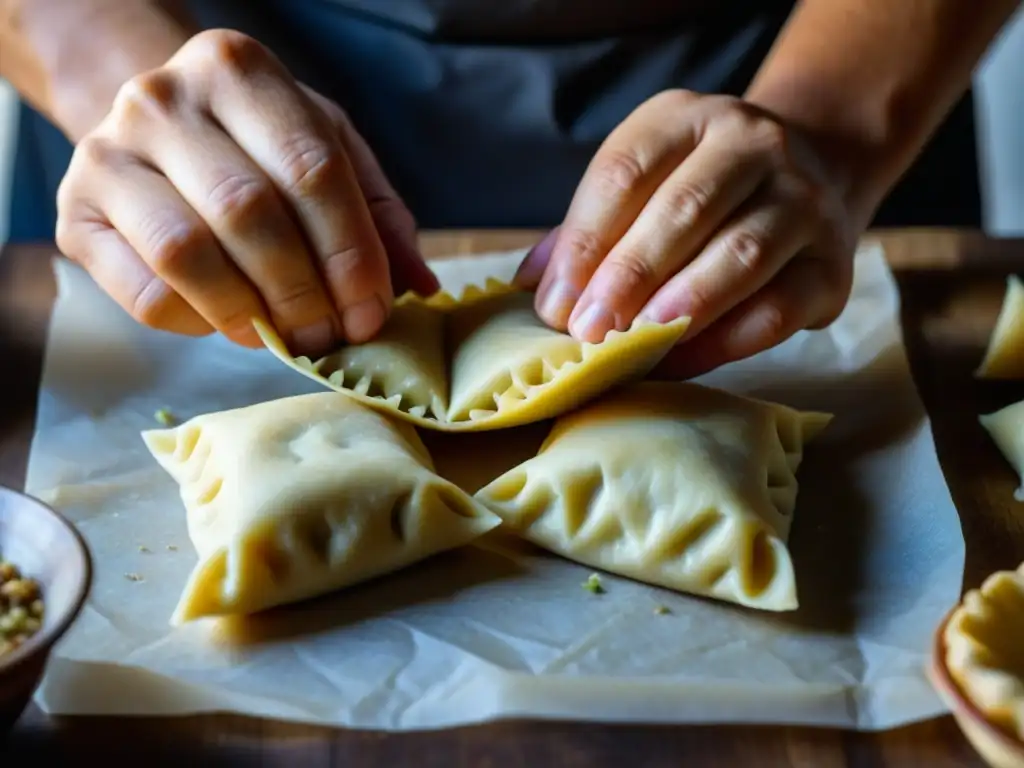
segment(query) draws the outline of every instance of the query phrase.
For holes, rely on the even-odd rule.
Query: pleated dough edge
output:
[[[628,378],[642,376],[654,367],[684,334],[690,323],[688,316],[664,324],[638,321],[627,331],[611,331],[600,344],[580,343],[580,357],[546,373],[550,377],[535,384],[526,383],[525,365],[514,371],[509,370],[511,384],[503,391],[493,393],[495,411],[471,411],[465,420],[443,421],[426,416],[428,406],[416,405],[407,410],[402,410],[402,394],[396,394],[386,399],[367,395],[373,382],[361,380],[352,389],[319,375],[319,364],[304,356],[292,357],[283,341],[272,327],[257,319],[253,320],[254,327],[266,347],[280,362],[324,387],[353,398],[373,409],[423,428],[447,432],[470,431],[486,431],[523,425],[553,417],[584,402]],[[403,294],[395,303],[399,306],[411,302],[424,302],[443,311],[469,306],[484,300],[519,291],[514,285],[491,279],[482,286],[466,286],[458,296],[442,291],[425,299],[414,293]],[[611,375],[595,376],[595,365],[606,362]]]

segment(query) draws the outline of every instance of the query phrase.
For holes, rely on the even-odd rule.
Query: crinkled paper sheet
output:
[[[332,597],[231,624],[199,623],[172,630],[167,622],[195,560],[176,487],[145,450],[138,432],[154,426],[154,411],[167,407],[180,418],[315,389],[264,351],[242,351],[218,337],[186,339],[137,327],[76,268],[58,263],[60,295],[53,318],[27,484],[28,491],[52,503],[79,525],[96,561],[94,590],[84,612],[53,657],[37,700],[49,713],[164,714],[229,711],[300,721],[379,729],[431,729],[504,717],[548,717],[610,721],[795,723],[881,729],[943,713],[923,673],[930,633],[960,593],[964,548],[959,522],[937,460],[927,419],[911,381],[898,327],[897,290],[878,247],[866,246],[858,256],[855,289],[846,313],[827,331],[801,334],[773,351],[706,377],[707,383],[837,415],[830,428],[807,450],[791,541],[802,608],[793,614],[767,614],[688,597],[605,575],[603,596],[580,588],[590,570],[499,537]],[[472,490],[535,452],[547,425],[476,435],[425,435],[440,470]],[[446,286],[512,273],[523,252],[436,264]]]

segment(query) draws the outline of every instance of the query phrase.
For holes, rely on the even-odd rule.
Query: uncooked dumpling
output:
[[[548,550],[587,565],[682,592],[709,596],[761,609],[780,611],[798,607],[792,562],[786,546],[798,488],[795,473],[801,461],[804,444],[826,426],[831,417],[745,398],[695,384],[645,382],[619,391],[558,420],[537,456],[484,487],[475,496],[523,537]]]
[[[199,558],[171,621],[176,624],[205,616],[251,613],[317,596],[403,568],[440,551],[464,545],[500,524],[500,520],[457,487],[437,476],[426,450],[411,425],[390,420],[350,398],[328,392],[283,399],[197,417],[174,428],[144,432],[143,437],[151,453],[178,484],[187,513],[188,531]]]
[[[1016,499],[1024,501],[1024,400],[1006,407],[994,413],[980,416],[979,420],[981,424],[989,433],[996,445],[1007,460],[1014,468],[1022,481],[1022,486],[1016,491]]]
[[[278,359],[303,374],[362,403],[422,427],[445,431],[488,430],[516,426],[551,418],[580,405],[614,385],[643,375],[659,362],[684,334],[690,320],[684,317],[665,324],[638,322],[626,332],[612,332],[599,344],[582,343],[545,325],[533,311],[533,295],[494,280],[481,287],[468,286],[458,297],[444,292],[425,298],[409,293],[397,299],[393,314],[380,335],[366,344],[350,346],[314,362],[305,357],[293,358],[273,329],[258,321],[255,325],[266,346]]]
[[[992,722],[1016,738],[1024,740],[1024,564],[1014,572],[1008,571],[998,572],[989,577],[979,589],[968,591],[960,605],[954,610],[944,631],[945,662],[950,674],[967,697]]]
[[[1008,277],[1005,297],[984,358],[976,374],[979,378],[994,379],[1024,379],[1024,285],[1016,275]]]

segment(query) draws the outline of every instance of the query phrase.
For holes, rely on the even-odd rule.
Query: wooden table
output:
[[[648,727],[526,722],[507,722],[428,733],[388,734],[303,727],[234,716],[168,719],[64,718],[54,721],[31,709],[17,726],[0,764],[26,764],[28,758],[86,763],[95,758],[111,764],[238,765],[318,765],[455,767],[460,766],[665,766],[925,766],[939,768],[982,765],[949,717],[880,734],[861,734],[832,730],[789,727]],[[1024,507],[1012,500],[1016,477],[978,425],[976,415],[1024,398],[1024,383],[976,382],[972,377],[999,308],[1008,271],[1024,270],[1024,240],[990,240],[977,233],[942,231],[879,232],[901,287],[905,338],[919,391],[931,416],[940,460],[960,515],[967,544],[965,587],[975,587],[993,570],[1014,567],[1024,559]],[[48,260],[53,247],[9,247],[0,257],[0,363],[3,391],[0,408],[0,483],[21,488],[31,434],[45,330],[54,291]],[[425,247],[430,255],[517,247],[535,240],[535,233],[426,234]]]

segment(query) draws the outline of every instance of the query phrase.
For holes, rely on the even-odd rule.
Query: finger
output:
[[[836,288],[825,260],[807,257],[791,260],[766,287],[730,311],[700,334],[677,346],[653,373],[656,378],[684,379],[700,375],[730,362],[744,359],[781,343],[800,330],[821,325],[824,319],[837,314],[836,307],[846,299]]]
[[[372,151],[342,111],[335,108],[332,112],[344,148],[352,164],[356,177],[365,197],[376,229],[388,258],[393,294],[398,295],[406,291],[413,291],[421,295],[431,295],[441,288],[436,276],[427,265],[418,244],[416,223],[414,217],[392,186]]]
[[[551,253],[550,261],[537,290],[536,307],[538,314],[553,328],[566,331],[572,310],[599,264],[624,234],[659,186],[697,145],[703,128],[700,121],[686,118],[686,110],[696,102],[697,97],[686,93],[661,95],[641,106],[610,134],[589,165],[575,193]]]
[[[536,289],[550,261],[551,254],[561,228],[558,226],[549,231],[544,237],[529,250],[520,265],[513,279],[513,283],[522,289],[527,290]]]
[[[679,317],[692,318],[685,337],[694,337],[728,311],[765,286],[791,258],[813,243],[816,219],[791,198],[767,191],[754,196],[735,218],[715,235],[696,258],[660,288],[642,310],[641,317],[658,322],[667,322]]]
[[[769,158],[754,145],[743,145],[735,132],[724,131],[706,139],[690,154],[658,189],[622,238],[597,268],[570,317],[569,326],[574,336],[583,341],[600,342],[612,329],[625,330],[658,288],[696,255],[707,240],[768,176],[770,168]]]
[[[89,151],[104,158],[96,164],[91,179],[91,197],[103,215],[155,274],[180,295],[211,325],[236,343],[255,348],[263,346],[252,325],[252,318],[267,320],[267,311],[255,289],[221,250],[213,234],[205,223],[164,177],[152,169],[125,158],[95,142],[99,147]]]
[[[81,220],[72,218],[68,223],[61,226],[57,239],[61,252],[84,268],[101,288],[131,316],[141,324],[163,331],[191,336],[205,336],[215,331],[187,302],[152,271],[117,231],[107,223],[97,219]]]
[[[328,353],[342,335],[339,317],[324,286],[324,281],[295,221],[288,213],[275,185],[262,171],[213,121],[154,120],[147,135],[138,143],[141,154],[162,172],[181,196],[204,221],[227,254],[261,295],[272,321],[293,353],[317,356]],[[147,87],[157,89],[161,85],[155,81]]]
[[[346,338],[354,342],[366,341],[382,327],[393,298],[386,255],[352,168],[332,124],[318,107],[304,94],[281,63],[256,41],[237,33],[220,33],[201,38],[196,47],[178,54],[182,63],[199,54],[201,66],[213,61],[217,64],[209,80],[207,98],[212,114],[235,141],[268,174],[296,214],[320,262],[322,272],[339,309]]]

